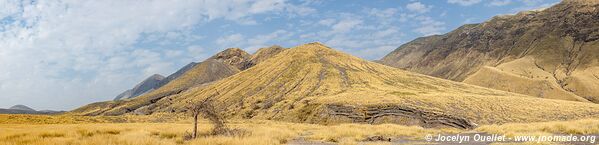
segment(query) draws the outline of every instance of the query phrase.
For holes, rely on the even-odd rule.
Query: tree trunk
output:
[[[193,138],[194,140],[197,136],[197,125],[198,115],[200,114],[194,114],[194,121],[193,134]]]

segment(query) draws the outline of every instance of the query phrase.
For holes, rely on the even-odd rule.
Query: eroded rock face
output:
[[[327,115],[334,117],[341,117],[341,119],[345,118],[357,123],[367,123],[371,124],[382,123],[395,123],[407,125],[416,125],[426,127],[451,127],[463,129],[472,129],[476,127],[476,124],[464,118],[455,116],[448,115],[441,113],[425,111],[421,109],[416,109],[408,107],[396,106],[374,107],[359,107],[340,105],[327,105]]]
[[[565,100],[585,98],[589,100],[599,100],[599,91],[592,91],[591,87],[599,86],[599,79],[591,77],[596,74],[589,71],[599,67],[599,2],[592,0],[566,0],[552,7],[543,10],[527,11],[512,15],[497,16],[483,23],[466,25],[446,34],[419,38],[403,45],[383,58],[379,62],[383,64],[411,71],[457,81],[463,81],[470,77],[484,67],[497,67],[503,73],[510,73],[510,75],[541,82],[545,80],[554,82],[562,90],[575,94],[578,98],[570,98]],[[505,90],[540,97],[538,94],[546,95],[551,92],[535,92],[531,93],[515,91],[503,88]],[[480,81],[472,79],[468,82],[478,82],[478,85],[489,87],[497,84],[480,84]],[[524,62],[520,65],[510,64],[510,68],[503,64],[514,61]],[[478,73],[479,76],[495,76],[495,75]],[[537,70],[545,71],[538,74],[532,73]],[[501,78],[506,81],[512,78]],[[521,61],[524,57],[528,61]],[[545,77],[546,73],[551,75]]]

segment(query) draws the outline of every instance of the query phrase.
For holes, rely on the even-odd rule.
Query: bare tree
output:
[[[197,124],[199,113],[200,115],[201,105],[203,103],[195,103],[191,100],[187,102],[188,104],[188,109],[191,113],[194,119],[193,122],[193,128],[192,137],[194,140],[197,136]]]
[[[214,126],[212,133],[214,135],[225,134],[229,134],[230,132],[226,125],[226,122],[222,114],[213,104],[214,101],[211,98],[214,96],[218,95],[218,91],[217,94],[197,102],[191,101],[191,100],[187,102],[188,104],[188,109],[191,113],[194,119],[193,128],[193,132],[192,137],[194,140],[197,136],[197,124],[199,115],[201,115],[209,120]]]

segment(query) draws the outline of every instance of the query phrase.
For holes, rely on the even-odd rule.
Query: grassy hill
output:
[[[501,90],[519,93],[536,97],[599,103],[599,51],[599,18],[599,1],[593,0],[566,0],[547,9],[521,12],[514,15],[501,15],[479,24],[468,24],[446,34],[420,38],[405,44],[381,59],[382,63],[391,66],[438,77]]]
[[[297,122],[319,123],[326,124],[345,122],[368,123],[396,123],[408,125],[417,125],[429,127],[448,126],[459,128],[472,128],[478,124],[488,124],[514,122],[528,122],[579,119],[599,116],[599,105],[588,103],[542,99],[445,80],[409,72],[364,60],[335,50],[318,43],[311,43],[285,50],[272,58],[241,72],[216,82],[157,100],[152,100],[150,104],[141,99],[128,100],[110,107],[102,115],[111,115],[130,114],[142,108],[147,113],[165,112],[184,113],[188,100],[201,100],[209,96],[216,100],[217,106],[223,109],[228,117],[250,119],[270,119]],[[87,109],[79,109],[80,113]]]
[[[251,55],[244,51],[238,48],[229,48],[216,54],[202,62],[193,65],[193,67],[188,70],[183,71],[183,74],[178,74],[177,77],[170,81],[166,84],[155,90],[145,94],[135,100],[121,101],[116,100],[114,101],[99,102],[90,104],[71,111],[72,114],[85,115],[118,115],[133,111],[128,108],[133,108],[136,110],[133,114],[149,114],[148,108],[153,108],[156,101],[168,96],[177,95],[191,88],[201,86],[227,77],[237,73],[242,70],[249,68],[279,53],[285,49],[279,46],[270,46],[272,47],[260,48],[255,54]],[[114,109],[114,107],[121,107],[126,105],[126,109]]]

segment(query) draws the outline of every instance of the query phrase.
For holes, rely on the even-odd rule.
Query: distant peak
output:
[[[319,42],[311,42],[313,43],[309,43],[298,46],[295,48],[304,49],[317,49],[315,50],[322,49],[329,49],[327,50],[333,49]]]
[[[239,48],[228,48],[224,50],[218,53],[221,54],[230,54],[235,53],[239,54],[248,53],[243,50]]]
[[[149,79],[153,79],[160,80],[165,78],[165,77],[159,74],[153,74],[153,75],[149,77]]]
[[[273,51],[285,49],[285,48],[282,47],[278,45],[273,45],[269,47],[260,48],[254,53],[257,54],[261,52],[268,51]]]
[[[249,53],[239,48],[228,48],[218,53],[211,57],[211,58],[215,59],[220,58],[229,58],[234,56],[241,57],[245,57],[249,56]]]
[[[272,50],[272,48],[276,49],[280,49],[284,48],[278,45],[273,45],[267,48],[271,48]]]
[[[8,109],[21,110],[35,111],[35,110],[27,106],[23,105],[15,105],[13,106]]]
[[[326,47],[328,48],[329,47],[317,41],[315,42],[313,42],[305,44],[306,45],[312,45]]]

